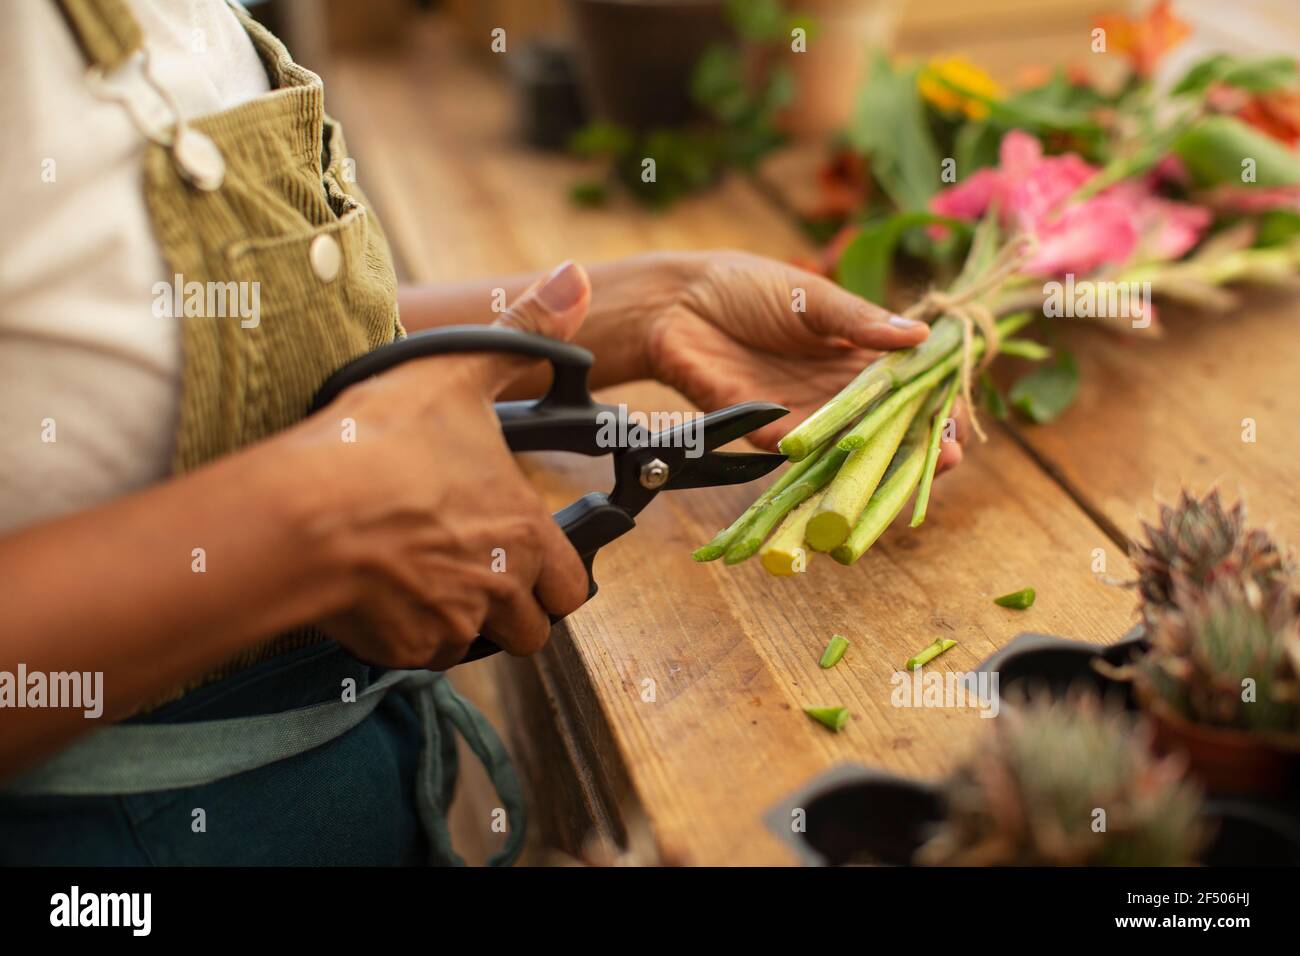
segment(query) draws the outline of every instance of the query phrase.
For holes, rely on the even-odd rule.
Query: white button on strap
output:
[[[172,147],[173,158],[179,171],[184,179],[198,189],[205,191],[217,190],[223,182],[226,165],[220,150],[210,137],[182,123],[177,129]]]
[[[341,249],[337,240],[332,236],[325,233],[316,237],[312,242],[309,249],[309,259],[313,270],[322,281],[327,283],[333,281],[339,273],[342,260]]]

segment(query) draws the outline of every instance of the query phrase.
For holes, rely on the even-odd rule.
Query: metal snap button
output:
[[[223,182],[226,165],[220,150],[209,136],[183,124],[177,129],[172,149],[174,161],[183,178],[197,189],[211,191],[218,189]]]
[[[323,234],[316,237],[312,242],[309,249],[309,259],[313,270],[322,281],[327,283],[333,281],[339,273],[342,261],[341,249],[336,239],[328,234]]]

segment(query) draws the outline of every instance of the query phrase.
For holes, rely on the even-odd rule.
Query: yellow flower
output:
[[[1002,96],[1002,89],[986,72],[964,59],[956,57],[931,60],[918,74],[918,89],[924,98],[939,109],[949,112],[962,112],[973,120],[986,117],[989,111],[984,99],[996,99]]]

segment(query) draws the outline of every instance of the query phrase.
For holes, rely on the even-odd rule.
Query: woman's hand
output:
[[[435,357],[409,362],[352,387],[297,429],[298,460],[314,461],[317,482],[332,483],[335,514],[322,515],[326,549],[345,566],[346,609],[325,623],[326,630],[365,661],[388,666],[444,669],[458,662],[481,631],[513,654],[530,654],[542,648],[552,628],[547,614],[564,615],[579,607],[587,597],[588,581],[584,565],[516,464],[503,439],[492,403],[506,385],[535,361],[505,354],[472,354]],[[519,298],[497,323],[562,339],[569,338],[583,319],[591,291],[583,269],[568,263]],[[355,428],[355,442],[340,441],[343,427]]]
[[[781,262],[740,252],[701,253],[672,303],[649,325],[647,337],[648,360],[653,376],[673,386],[706,411],[753,399],[781,402],[791,413],[749,437],[761,447],[774,448],[781,437],[851,381],[880,351],[913,346],[927,338],[928,327],[901,317],[844,290],[827,279]],[[945,444],[939,467],[951,467],[961,459],[960,443]],[[963,416],[959,415],[959,437],[965,434]]]

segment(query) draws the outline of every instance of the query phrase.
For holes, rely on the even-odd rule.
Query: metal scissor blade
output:
[[[702,435],[698,448],[702,451],[708,452],[750,433],[788,414],[788,409],[776,404],[767,402],[746,402],[712,412],[700,418],[691,418],[676,427],[656,433],[651,442],[654,447],[669,448],[691,448]]]
[[[745,483],[764,476],[786,462],[786,457],[778,454],[709,452],[697,459],[688,459],[684,467],[668,481],[665,487],[674,490],[727,485]]]

